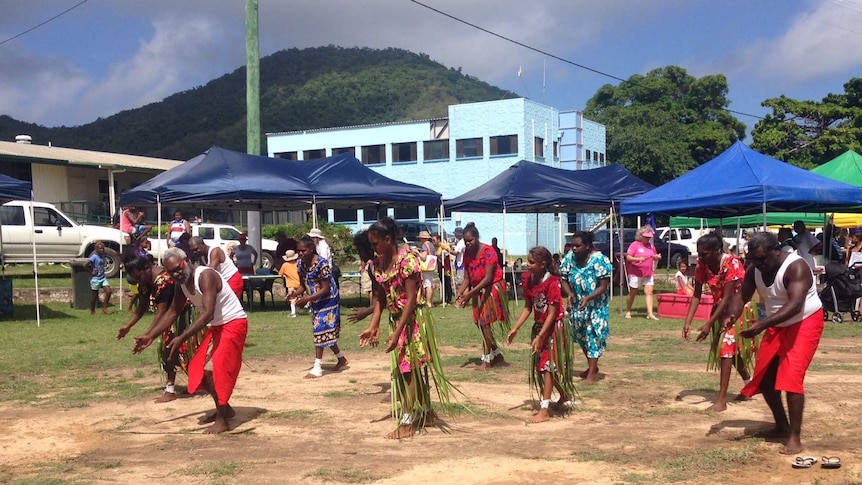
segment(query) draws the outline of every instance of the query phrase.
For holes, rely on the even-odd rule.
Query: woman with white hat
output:
[[[314,241],[317,254],[321,257],[330,261],[332,261],[331,254],[331,250],[322,231],[318,228],[312,228],[307,234]]]
[[[296,261],[298,257],[297,253],[293,250],[287,250],[283,256],[284,263],[281,266],[278,275],[283,277],[286,290],[286,300],[290,303],[291,311],[290,317],[296,317],[296,302],[297,298],[289,298],[290,294],[297,291],[302,286],[299,277]]]

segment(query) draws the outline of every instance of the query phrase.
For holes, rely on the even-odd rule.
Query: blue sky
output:
[[[760,102],[783,94],[798,99],[820,100],[829,93],[843,92],[843,84],[862,71],[862,0],[533,0],[422,0],[434,8],[568,60],[623,78],[669,64],[684,67],[694,76],[723,73],[729,79],[731,109],[760,116],[766,113]],[[0,114],[48,126],[78,125],[161,100],[173,93],[201,85],[245,64],[245,2],[241,0],[147,0],[89,0],[64,15],[0,46]],[[600,86],[617,81],[544,56],[435,13],[410,0],[259,0],[261,55],[284,49],[329,45],[400,48],[423,53],[449,67],[462,67],[462,72],[562,110],[581,109]],[[0,4],[0,43],[78,4],[82,0],[45,0],[30,2],[12,0]],[[751,130],[757,119],[738,115]]]

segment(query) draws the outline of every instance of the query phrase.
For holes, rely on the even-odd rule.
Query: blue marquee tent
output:
[[[622,166],[616,165],[584,170],[567,170],[522,160],[482,185],[455,198],[445,202],[445,209],[466,212],[497,212],[503,210],[510,213],[569,212],[605,209],[614,204],[651,190],[655,187],[633,175]]]
[[[701,217],[722,217],[764,213],[772,211],[821,212],[862,205],[862,189],[818,175],[762,154],[753,150],[741,142],[736,143],[712,160],[669,182],[640,196],[622,202],[620,213],[624,215],[655,213]]]
[[[5,200],[30,200],[32,187],[30,182],[19,180],[12,177],[0,174],[0,199]]]
[[[307,208],[317,202],[324,202],[329,207],[354,207],[361,202],[394,206],[399,205],[424,205],[439,206],[442,198],[441,194],[426,188],[393,180],[376,173],[349,154],[314,160],[294,161],[246,154],[214,146],[204,153],[121,194],[120,205],[167,203],[175,205],[204,203],[226,205],[239,209],[276,210]]]

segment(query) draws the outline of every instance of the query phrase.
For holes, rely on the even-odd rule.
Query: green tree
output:
[[[688,74],[685,69],[675,66],[651,70],[646,76],[634,75],[617,86],[605,85],[588,101],[584,114],[590,119],[605,124],[607,131],[607,157],[610,162],[619,163],[636,175],[654,184],[662,184],[710,160],[744,136],[745,125],[732,116],[726,109],[729,104],[727,79],[722,75],[712,75],[696,78]]]
[[[829,94],[820,101],[801,101],[782,96],[765,100],[762,105],[772,109],[772,113],[756,124],[752,134],[753,141],[752,148],[761,152],[809,170],[828,161],[848,150],[859,150],[862,145],[862,78],[854,78],[845,84],[843,94]]]

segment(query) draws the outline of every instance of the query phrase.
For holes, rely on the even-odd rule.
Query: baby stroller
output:
[[[828,262],[825,267],[825,275],[826,285],[819,295],[824,309],[824,318],[828,317],[829,311],[833,312],[831,319],[836,323],[840,323],[844,321],[843,313],[849,312],[853,321],[862,321],[862,316],[856,309],[856,300],[862,296],[862,274],[855,269],[849,268],[840,262]]]

